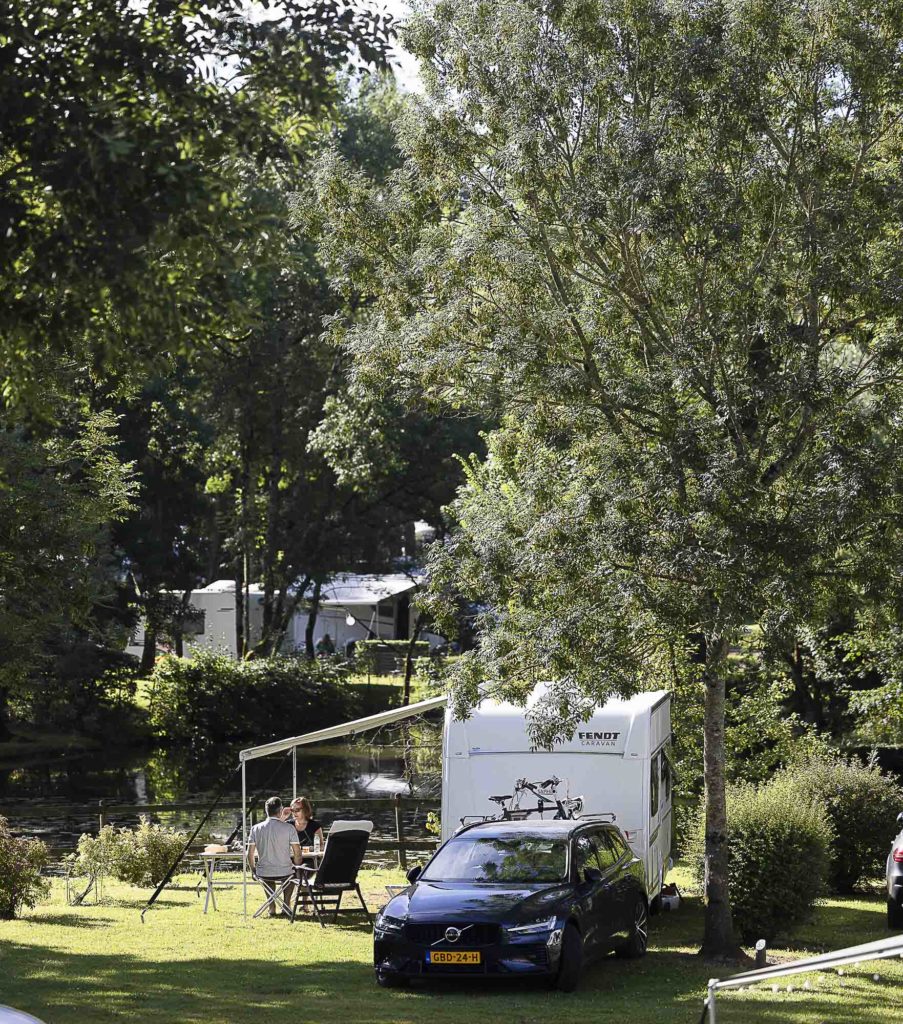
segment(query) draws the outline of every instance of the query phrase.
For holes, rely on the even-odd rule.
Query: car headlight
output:
[[[519,936],[539,934],[548,932],[555,928],[556,918],[554,915],[548,918],[540,919],[520,925],[512,926],[506,926],[506,931],[509,936]]]
[[[376,935],[380,937],[395,936],[400,935],[403,931],[405,922],[404,919],[398,918],[383,914],[381,914],[376,917],[374,928]]]

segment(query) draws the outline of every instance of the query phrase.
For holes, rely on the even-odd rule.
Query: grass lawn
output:
[[[51,900],[17,922],[0,922],[0,1002],[31,1012],[49,1024],[88,1024],[122,1019],[162,1024],[250,1021],[263,1024],[300,1020],[329,1024],[388,1022],[507,1024],[612,1021],[646,1024],[698,1021],[706,981],[715,971],[694,955],[703,917],[699,900],[691,897],[677,913],[653,918],[650,952],[643,960],[630,962],[609,957],[588,969],[579,993],[566,996],[520,980],[513,985],[456,982],[402,991],[377,989],[370,966],[371,938],[365,925],[323,929],[308,920],[292,925],[282,920],[242,921],[238,888],[220,893],[220,911],[203,916],[199,899],[192,892],[167,891],[141,925],[139,914],[148,892],[110,883],[106,903],[69,909],[58,884]],[[892,1024],[899,1024],[903,1001],[903,961],[895,959],[839,974],[811,976],[812,991],[800,991],[804,978],[793,978],[794,992],[762,990],[727,994],[720,1000],[719,1024]],[[877,896],[829,900],[819,907],[815,920],[799,934],[792,950],[777,950],[775,955],[783,959],[879,938],[885,934],[884,904]],[[373,906],[384,900],[384,882],[398,880],[397,872],[368,872],[361,877]]]

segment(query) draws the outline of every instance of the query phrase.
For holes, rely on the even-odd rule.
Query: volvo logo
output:
[[[445,939],[450,943],[457,942],[461,934],[461,930],[455,927],[448,927],[445,932]]]

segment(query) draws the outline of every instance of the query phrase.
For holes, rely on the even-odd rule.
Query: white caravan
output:
[[[670,861],[672,828],[672,797],[670,693],[655,690],[626,699],[611,699],[575,730],[573,737],[550,750],[536,749],[528,736],[524,707],[484,700],[465,721],[455,719],[447,707],[443,741],[442,840],[449,838],[460,826],[462,817],[498,814],[500,806],[489,797],[513,794],[516,780],[539,781],[559,777],[558,796],[583,799],[583,815],[611,813],[636,854],[645,864],[650,901],[660,893]],[[544,693],[542,683],[528,700],[528,708]],[[554,808],[544,816],[553,816]]]

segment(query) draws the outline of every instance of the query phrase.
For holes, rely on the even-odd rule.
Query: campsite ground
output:
[[[371,938],[366,925],[323,929],[308,919],[293,926],[281,920],[242,922],[239,889],[220,894],[220,912],[204,915],[193,891],[167,891],[141,925],[139,914],[148,892],[117,884],[108,884],[105,903],[75,908],[66,907],[61,883],[56,885],[52,900],[14,922],[0,922],[0,1002],[27,1010],[50,1024],[143,1020],[150,1024],[221,1023],[244,1019],[264,1024],[300,1019],[327,1024],[420,1024],[442,1024],[467,1020],[469,1024],[531,1024],[537,1022],[623,1021],[632,1024],[673,1024],[698,1021],[706,980],[714,971],[694,954],[701,929],[701,903],[691,896],[678,913],[654,918],[649,956],[635,963],[609,958],[588,969],[580,992],[569,996],[520,982],[513,986],[456,983],[401,991],[382,991],[375,986],[370,965]],[[839,974],[812,976],[813,991],[802,991],[803,978],[792,979],[794,990],[731,993],[725,996],[718,1024],[891,1024],[897,1024],[903,1000],[903,961],[895,960]],[[782,959],[874,939],[885,935],[883,903],[877,896],[827,900],[792,948],[775,953]],[[400,879],[396,872],[367,872],[361,877],[372,906],[385,899],[384,883]]]

